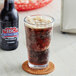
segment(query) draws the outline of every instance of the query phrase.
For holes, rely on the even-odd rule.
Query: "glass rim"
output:
[[[55,22],[55,20],[52,16],[48,15],[44,15],[38,14],[36,15],[31,15],[27,16],[24,18],[24,22],[28,23],[29,24],[35,25],[37,24],[33,24],[26,21],[27,18],[30,17],[36,16],[40,16],[45,17],[43,16],[48,17],[53,20],[49,23],[46,23],[46,25],[49,24],[51,24]],[[45,24],[40,24],[43,25]]]

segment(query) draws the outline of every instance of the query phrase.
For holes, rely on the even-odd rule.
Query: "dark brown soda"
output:
[[[28,53],[29,57],[28,55],[29,61],[30,63],[36,65],[43,65],[48,63],[49,49],[49,47],[51,39],[50,34],[52,30],[52,27],[48,28],[40,29],[36,28],[38,29],[34,28],[36,29],[25,26],[26,34],[26,40],[28,51]]]

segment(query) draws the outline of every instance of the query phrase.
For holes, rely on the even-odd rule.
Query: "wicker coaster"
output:
[[[31,69],[28,65],[28,61],[25,61],[22,66],[23,70],[29,73],[37,75],[42,75],[50,73],[54,71],[55,67],[53,63],[51,62],[49,62],[49,66],[47,68],[39,70],[40,69]]]

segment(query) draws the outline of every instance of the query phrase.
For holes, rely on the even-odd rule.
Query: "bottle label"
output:
[[[15,43],[15,40],[19,41],[18,40],[18,28],[16,27],[8,27],[3,29],[2,30],[2,34],[1,35],[2,39],[6,39],[5,40],[9,42],[7,43]]]
[[[12,27],[8,28],[2,29],[2,38],[6,38],[13,37],[17,37],[18,35],[18,29],[15,27]]]

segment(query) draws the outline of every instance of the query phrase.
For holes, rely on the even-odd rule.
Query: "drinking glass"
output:
[[[53,28],[54,18],[50,16],[44,15],[30,15],[32,16],[28,16],[24,18],[25,31],[26,39],[26,44],[28,52],[28,65],[30,68],[37,69],[42,69],[47,67],[49,62],[49,53],[51,50],[49,48],[51,41],[51,35]],[[35,19],[35,23],[34,21]]]

